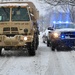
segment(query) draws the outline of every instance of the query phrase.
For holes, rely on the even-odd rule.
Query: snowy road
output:
[[[75,75],[75,51],[61,51],[59,52],[55,51],[57,52],[52,52],[49,47],[45,46],[47,45],[41,42],[43,41],[40,39],[40,44],[38,50],[36,52],[36,56],[32,57],[28,56],[26,53],[22,52],[16,52],[18,51],[14,52],[10,51],[9,52],[5,51],[1,52],[5,55],[1,57],[0,58],[0,75]]]

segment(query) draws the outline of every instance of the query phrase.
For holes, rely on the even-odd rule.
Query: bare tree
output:
[[[63,5],[67,4],[70,5],[75,6],[75,0],[42,0],[40,1],[44,1],[49,4],[55,6],[59,5]]]
[[[64,12],[68,12],[72,22],[75,22],[75,13],[74,15],[75,9],[74,10],[75,6],[75,0],[42,0],[40,1],[44,1],[44,2],[49,4],[50,6],[54,6],[54,8],[58,8],[56,7],[59,6],[63,9]]]

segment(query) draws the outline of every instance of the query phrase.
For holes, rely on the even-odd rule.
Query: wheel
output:
[[[29,44],[28,49],[29,56],[34,56],[35,54],[36,47],[34,42],[33,42]]]
[[[35,56],[35,52],[34,47],[33,49],[32,47],[28,49],[29,56]]]
[[[0,48],[0,57],[2,55],[1,52],[2,52],[2,48]]]
[[[35,56],[35,51],[33,50],[28,50],[29,56]]]
[[[51,50],[54,51],[55,51],[55,49],[56,47],[54,42],[52,42],[51,45]]]
[[[55,51],[55,49],[52,45],[51,50],[54,51]]]
[[[45,41],[42,42],[45,43]]]
[[[37,38],[36,41],[36,50],[37,50],[39,43],[39,38]]]
[[[49,47],[50,43],[49,44],[49,40],[47,40],[47,47]]]
[[[60,51],[62,49],[59,47],[57,47],[57,51]]]
[[[36,43],[36,51],[38,49],[38,45]]]

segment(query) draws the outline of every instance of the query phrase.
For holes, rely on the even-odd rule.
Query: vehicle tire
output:
[[[50,43],[49,44],[49,40],[47,40],[47,47],[49,47]]]
[[[39,43],[39,38],[37,38],[36,41],[36,50],[37,50]]]
[[[54,51],[55,51],[55,47],[56,49],[54,42],[52,42],[51,45],[51,50]]]
[[[29,44],[28,49],[29,56],[34,56],[35,54],[36,47],[34,42],[33,42]]]
[[[57,51],[60,51],[61,50],[60,47],[57,47]]]
[[[45,43],[45,41],[42,42]]]
[[[0,57],[2,55],[1,52],[2,52],[2,48],[0,48]]]
[[[35,56],[35,51],[33,50],[28,50],[29,56]]]
[[[51,50],[54,51],[55,51],[55,49],[52,45]]]

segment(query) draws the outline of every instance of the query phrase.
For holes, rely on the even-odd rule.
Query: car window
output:
[[[54,28],[56,29],[67,28],[75,28],[75,25],[73,24],[54,24]]]

